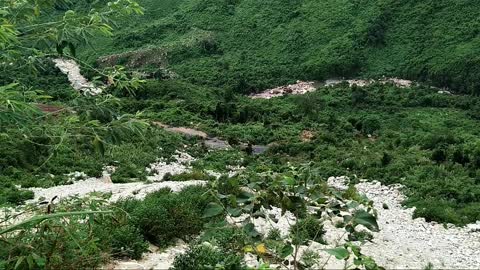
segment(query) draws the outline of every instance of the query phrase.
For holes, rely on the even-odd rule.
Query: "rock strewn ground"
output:
[[[480,226],[480,222],[461,228],[462,227],[446,226],[439,224],[426,222],[423,218],[412,219],[414,208],[404,208],[401,204],[404,198],[399,186],[386,187],[377,182],[364,182],[356,185],[358,191],[365,194],[373,201],[378,213],[378,222],[382,231],[374,234],[373,242],[366,244],[363,248],[364,253],[371,256],[380,264],[388,269],[421,269],[431,262],[436,269],[480,269],[480,231],[476,231]],[[384,203],[389,206],[387,210],[382,207]]]
[[[31,202],[37,201],[41,198],[49,200],[58,195],[60,199],[72,196],[84,196],[93,192],[108,193],[112,193],[111,201],[114,201],[131,196],[139,199],[143,199],[148,194],[163,188],[170,188],[172,191],[177,192],[188,186],[195,185],[204,185],[205,181],[192,180],[179,182],[175,181],[167,181],[161,182],[165,174],[177,175],[190,170],[190,163],[196,159],[186,153],[178,151],[171,157],[175,160],[171,163],[161,159],[156,162],[151,164],[146,170],[153,175],[147,178],[154,183],[136,182],[121,184],[115,184],[110,181],[110,174],[115,169],[111,167],[107,167],[100,178],[90,178],[80,181],[76,181],[70,185],[63,185],[46,188],[29,188],[34,192],[35,197]],[[76,172],[71,177],[75,178],[84,177],[83,173]]]
[[[416,83],[409,80],[394,78],[382,78],[384,79],[374,80],[352,79],[348,80],[340,79],[329,79],[321,83],[309,82],[298,81],[294,84],[283,86],[278,87],[271,89],[266,90],[260,93],[250,95],[250,98],[255,99],[269,99],[286,95],[302,95],[311,92],[315,91],[317,89],[316,85],[328,87],[337,85],[342,83],[346,83],[350,86],[355,86],[364,87],[370,85],[374,83],[387,84],[393,84],[398,87],[402,88],[406,88],[410,87]]]
[[[59,58],[53,60],[57,68],[59,68],[62,73],[66,74],[71,84],[74,89],[92,95],[97,95],[102,93],[102,89],[97,87],[92,83],[87,80],[80,72],[80,68],[78,64],[72,59],[67,59]]]
[[[317,89],[314,86],[314,82],[308,82],[298,81],[294,84],[293,84],[285,86],[281,86],[276,88],[270,89],[260,93],[249,96],[254,99],[268,99],[276,97],[278,97],[289,94],[295,95],[299,95],[314,91]]]

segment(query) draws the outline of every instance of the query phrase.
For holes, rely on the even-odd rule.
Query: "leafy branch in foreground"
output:
[[[336,190],[328,187],[325,182],[318,179],[309,166],[298,169],[293,168],[290,172],[282,174],[267,173],[261,177],[250,175],[246,178],[221,179],[213,184],[210,192],[216,195],[217,202],[211,203],[205,208],[204,218],[211,218],[224,213],[237,224],[240,222],[246,236],[251,244],[243,248],[245,252],[255,254],[267,264],[278,264],[295,269],[314,268],[325,268],[331,257],[344,261],[344,269],[355,269],[362,266],[368,269],[381,269],[374,260],[362,254],[360,246],[363,240],[359,241],[359,236],[368,232],[379,230],[372,202],[363,196],[359,195],[353,187],[343,191]],[[276,207],[281,209],[283,215],[288,212],[293,214],[295,218],[290,225],[290,234],[285,237],[279,234],[274,235],[264,235],[256,228],[255,219],[262,218],[270,220],[268,211]],[[328,243],[322,238],[326,231],[325,223],[334,223],[340,237],[334,242]],[[330,256],[321,260],[313,260],[326,254]],[[318,245],[334,246],[334,248],[318,248]],[[311,261],[303,258],[310,255]],[[316,243],[316,248],[312,248],[312,243]]]
[[[142,252],[146,252],[147,246],[142,236],[137,229],[129,224],[129,218],[124,211],[108,204],[107,197],[95,195],[83,198],[72,198],[63,200],[53,206],[56,212],[45,214],[45,208],[36,206],[32,209],[33,213],[29,212],[19,216],[11,216],[1,223],[14,223],[0,231],[0,269],[62,269],[95,268],[111,259],[111,257],[120,258],[125,256],[138,259]],[[16,220],[26,218],[26,220],[15,224]],[[119,243],[116,238],[125,240]],[[27,218],[32,214],[33,218]]]
[[[4,51],[1,57],[1,64],[3,68],[12,68],[11,63],[15,61],[15,67],[22,68],[18,63],[21,59],[24,65],[31,65],[36,61],[35,57],[40,57],[54,49],[61,55],[65,48],[69,48],[71,54],[75,56],[75,50],[78,45],[89,43],[90,39],[98,35],[111,36],[113,28],[114,19],[133,14],[143,14],[143,10],[136,1],[126,0],[118,0],[109,2],[104,5],[96,3],[87,7],[74,9],[79,3],[63,0],[36,1],[32,0],[24,0],[20,1],[0,1],[0,13],[2,17],[0,21],[0,46]],[[45,14],[54,15],[52,21],[45,21]]]
[[[77,3],[61,0],[38,1],[34,0],[8,1],[1,0],[0,5],[0,47],[2,51],[0,58],[0,69],[11,71],[17,69],[25,69],[27,65],[35,70],[35,62],[47,56],[51,56],[54,50],[63,55],[65,47],[70,49],[70,54],[74,56],[76,46],[89,43],[89,40],[99,34],[107,36],[111,35],[116,18],[143,13],[142,8],[133,0],[118,0],[102,4],[98,2],[91,4],[84,2]],[[145,122],[135,119],[135,115],[121,115],[117,112],[113,112],[110,105],[116,100],[110,95],[94,98],[78,97],[71,106],[63,106],[56,111],[56,115],[41,112],[38,104],[50,98],[40,91],[28,89],[16,83],[0,86],[0,132],[4,137],[26,141],[52,149],[50,156],[60,147],[76,141],[90,141],[96,150],[103,153],[105,148],[104,143],[120,141],[125,135],[140,134],[148,126]],[[143,82],[138,79],[127,77],[119,71],[110,76],[114,89],[130,91]],[[119,82],[114,81],[118,76]],[[36,138],[42,138],[39,142]]]

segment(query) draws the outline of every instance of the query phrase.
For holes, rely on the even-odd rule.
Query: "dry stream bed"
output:
[[[361,249],[365,254],[374,258],[378,264],[389,269],[422,269],[430,262],[435,268],[450,269],[480,269],[480,222],[462,227],[430,223],[421,218],[412,219],[414,208],[404,208],[401,202],[405,199],[400,186],[384,186],[375,181],[371,182],[365,181],[355,185],[359,192],[364,194],[373,201],[378,213],[378,221],[381,231],[373,234],[373,240],[364,244]],[[36,197],[31,203],[57,196],[64,198],[72,196],[85,196],[91,192],[111,193],[110,202],[131,196],[142,199],[147,194],[167,187],[177,192],[187,186],[205,184],[205,181],[163,182],[163,177],[167,172],[173,175],[190,171],[190,163],[195,159],[184,152],[177,152],[172,163],[160,159],[145,169],[151,173],[148,183],[140,182],[121,184],[111,183],[109,174],[113,168],[105,170],[103,177],[76,181],[72,185],[58,186],[50,188],[33,188]],[[176,255],[186,251],[187,245],[181,241],[175,246],[161,251],[151,245],[150,253],[145,254],[143,259],[138,261],[117,261],[106,268],[113,269],[165,269],[171,266]],[[58,59],[54,61],[60,70],[67,75],[73,87],[78,90],[97,94],[102,92],[81,75],[78,66],[73,60]],[[289,94],[303,94],[314,91],[319,83],[299,81],[295,84],[274,88],[250,97],[268,99]],[[255,222],[261,232],[277,228],[282,232],[288,232],[289,227],[295,222],[287,211],[283,216],[278,211],[270,214],[276,215],[276,223],[259,218]],[[229,150],[229,145],[217,138],[210,138],[203,132],[187,128],[165,127],[169,131],[200,137],[215,150]],[[379,80],[328,80],[320,85],[329,86],[345,82],[351,85],[363,86],[377,82],[382,83],[392,83],[400,87],[409,87],[415,82],[393,78]],[[341,189],[346,187],[348,179],[344,177],[331,177],[328,182],[330,186]],[[329,232],[327,238],[335,239],[339,233],[332,224],[326,224]],[[338,268],[344,265],[332,260],[326,264],[326,268]],[[254,266],[258,263],[255,257],[247,256],[246,260],[249,265]],[[305,249],[321,249],[326,247],[313,244]]]

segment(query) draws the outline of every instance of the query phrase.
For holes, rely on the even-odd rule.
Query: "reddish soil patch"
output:
[[[65,108],[61,106],[52,105],[44,104],[36,104],[36,105],[41,111],[45,113],[54,114],[56,115],[61,113]]]

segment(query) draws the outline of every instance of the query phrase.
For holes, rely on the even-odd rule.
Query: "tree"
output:
[[[75,3],[68,0],[0,0],[0,48],[2,52],[0,60],[1,68],[23,68],[27,65],[33,68],[36,61],[55,52],[63,55],[65,47],[69,49],[71,54],[75,55],[76,46],[89,43],[91,38],[99,35],[112,36],[112,25],[115,18],[133,14],[139,14],[143,12],[139,4],[131,0],[118,0],[104,4],[95,4],[89,5],[85,0]],[[93,3],[105,3],[102,1],[96,1]]]
[[[74,58],[77,47],[83,44],[91,44],[91,39],[99,35],[111,36],[115,20],[123,16],[144,13],[139,4],[131,0],[118,0],[110,2],[95,1],[91,4],[86,0],[75,1],[63,0],[0,0],[0,72],[35,71],[40,62],[50,57],[64,56]],[[105,148],[104,142],[117,142],[122,136],[133,133],[141,133],[147,124],[130,115],[122,115],[114,109],[118,104],[118,100],[107,93],[97,97],[79,96],[71,107],[59,108],[60,116],[56,115],[52,120],[52,114],[42,112],[37,104],[50,98],[41,91],[31,89],[21,84],[0,82],[0,133],[5,140],[39,144],[35,141],[37,136],[48,137],[47,141],[42,141],[42,147],[48,147],[51,153],[40,162],[45,163],[61,145],[69,145],[67,140],[76,140],[89,141],[94,149],[103,153]],[[112,116],[108,122],[103,122],[90,112],[101,109]],[[120,76],[118,67],[111,79],[120,79],[125,82],[112,84],[124,86],[129,79],[125,76]],[[137,84],[138,80],[131,83]]]

